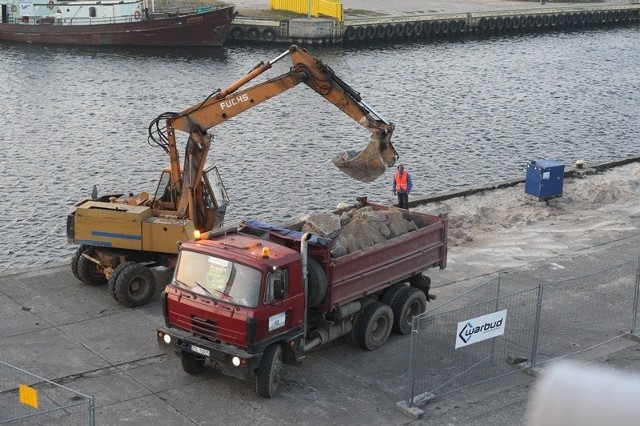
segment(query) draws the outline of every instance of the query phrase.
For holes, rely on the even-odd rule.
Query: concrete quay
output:
[[[239,14],[234,20],[227,39],[229,43],[239,42],[270,43],[294,43],[302,45],[367,44],[453,38],[486,35],[532,32],[566,31],[584,28],[608,27],[637,24],[640,20],[640,4],[618,1],[567,3],[540,1],[461,0],[451,2],[432,0],[422,2],[415,0],[396,2],[390,4],[363,0],[343,0],[345,15],[344,22],[326,18],[284,18],[269,10],[269,1],[240,0],[234,3]]]

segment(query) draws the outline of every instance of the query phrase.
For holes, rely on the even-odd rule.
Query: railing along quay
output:
[[[335,20],[322,18],[282,20],[278,21],[235,17],[227,38],[230,43],[239,42],[274,43],[294,43],[302,45],[367,44],[469,36],[533,32],[561,31],[585,28],[624,26],[640,22],[640,4],[626,4],[503,11],[393,17],[370,19],[347,19],[342,23]]]

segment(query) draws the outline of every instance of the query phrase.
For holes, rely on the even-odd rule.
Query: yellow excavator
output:
[[[237,115],[302,83],[311,88],[371,132],[370,140],[363,152],[349,151],[334,155],[333,164],[352,178],[365,182],[372,182],[397,162],[398,155],[390,141],[395,125],[385,120],[365,103],[357,92],[335,75],[331,69],[302,48],[292,45],[289,49],[271,61],[259,63],[248,73],[224,89],[219,89],[197,104],[179,113],[163,113],[149,124],[149,141],[167,151],[171,165],[163,170],[154,196],[147,193],[111,194],[98,197],[95,188],[93,196],[74,205],[67,218],[67,239],[69,243],[80,245],[72,259],[71,268],[75,276],[86,285],[108,285],[112,296],[121,304],[131,307],[147,304],[155,292],[156,283],[151,268],[158,266],[174,268],[180,242],[193,239],[195,231],[206,232],[222,225],[229,199],[216,167],[205,166],[212,139],[209,129]],[[249,87],[243,87],[271,68],[276,62],[288,56],[294,64],[287,73]],[[188,134],[184,157],[181,162],[177,147],[176,130]]]

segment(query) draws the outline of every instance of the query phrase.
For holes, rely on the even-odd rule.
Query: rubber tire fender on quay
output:
[[[232,28],[229,33],[231,39],[238,40],[242,39],[244,36],[244,32],[242,28],[237,26],[236,26]]]
[[[344,36],[348,41],[354,41],[356,38],[356,31],[354,27],[352,26],[350,26],[345,29]]]
[[[423,26],[422,22],[418,22],[413,24],[413,32],[416,37],[421,37],[423,33]]]
[[[388,23],[385,27],[385,37],[390,40],[394,38],[395,31],[393,25],[389,24]]]
[[[254,28],[247,30],[247,38],[250,40],[256,41],[259,40],[260,36],[258,29]]]
[[[435,35],[439,35],[441,32],[441,22],[439,21],[433,21],[432,24],[432,33]]]
[[[432,29],[432,22],[428,21],[425,21],[423,24],[423,34],[424,36],[428,36],[431,35]]]
[[[450,20],[452,21],[448,21],[449,32],[450,34],[454,34],[458,33],[459,28],[458,27],[458,22],[455,20]]]
[[[366,29],[366,34],[367,40],[369,40],[371,41],[375,39],[376,35],[376,27],[372,26],[367,26]]]
[[[447,21],[441,21],[440,26],[442,27],[440,28],[441,34],[445,35],[449,34],[450,29],[449,26],[449,22]]]
[[[403,26],[403,32],[405,37],[409,38],[413,36],[413,25],[409,23],[405,23]]]
[[[404,25],[400,23],[396,23],[394,27],[394,33],[397,38],[402,38],[404,35]]]
[[[263,40],[271,42],[275,41],[277,37],[276,31],[271,28],[267,28],[263,30],[262,36]]]

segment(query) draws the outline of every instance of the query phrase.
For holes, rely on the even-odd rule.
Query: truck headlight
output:
[[[241,362],[240,358],[236,356],[235,355],[232,359],[232,361],[233,365],[237,367],[240,366]]]
[[[170,335],[168,334],[164,334],[163,339],[166,344],[170,344],[172,339]]]

